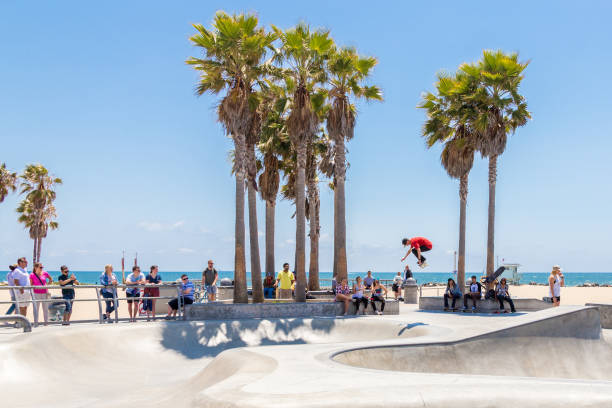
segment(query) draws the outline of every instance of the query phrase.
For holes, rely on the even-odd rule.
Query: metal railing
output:
[[[0,316],[0,321],[4,321],[13,322],[20,324],[23,328],[25,333],[26,332],[30,332],[32,331],[32,327],[30,322],[29,321],[26,317],[22,315],[17,314],[15,315],[4,315]]]
[[[32,286],[0,286],[0,290],[11,290],[15,292],[23,290],[26,294],[27,299],[24,303],[19,296],[15,296],[15,300],[5,301],[0,301],[0,305],[16,305],[16,312],[18,312],[20,307],[26,307],[31,304],[33,305],[33,314],[35,322],[39,322],[39,304],[66,304],[66,302],[97,302],[98,306],[98,319],[71,319],[71,322],[95,322],[104,323],[103,303],[112,302],[114,307],[114,323],[124,320],[128,320],[128,318],[119,318],[118,309],[119,301],[125,301],[130,300],[134,302],[133,305],[137,308],[136,319],[143,320],[147,318],[143,316],[138,316],[140,302],[146,300],[169,299],[178,299],[178,303],[177,320],[183,319],[182,307],[184,306],[181,301],[182,297],[181,286],[178,282],[167,283],[138,285],[127,285],[123,284],[111,285],[72,285],[62,286],[58,285]],[[77,291],[87,289],[94,289],[96,293],[96,298],[81,298],[65,299],[62,297],[51,297],[44,299],[37,299],[33,290],[44,290],[50,295],[50,291],[73,290]],[[141,291],[146,288],[166,288],[168,287],[176,289],[176,296],[158,296],[120,297],[118,293],[118,289],[133,289],[137,288]],[[13,320],[18,320],[20,316],[29,323],[29,320],[21,315],[2,315],[2,317],[9,317]],[[104,297],[100,294],[102,289],[112,292],[112,297]],[[45,324],[52,323],[58,324],[63,322],[46,321]],[[196,286],[194,281],[194,289],[200,287]]]

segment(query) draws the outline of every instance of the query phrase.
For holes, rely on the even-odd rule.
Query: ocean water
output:
[[[564,272],[566,286],[577,286],[585,283],[612,284],[612,272],[599,273],[593,272]],[[456,276],[448,272],[414,272],[414,276],[419,284],[428,283],[445,283],[449,277],[455,278]],[[528,284],[532,282],[546,285],[549,272],[527,272],[521,274],[521,284]],[[102,271],[72,271],[82,284],[97,284]],[[176,281],[184,272],[192,279],[201,279],[201,272],[188,272],[160,271],[163,281]],[[321,286],[329,286],[332,278],[332,272],[320,272],[320,280]],[[397,272],[376,272],[372,275],[378,279],[383,279],[392,280]],[[233,279],[233,271],[219,271],[220,278],[226,278]],[[366,272],[353,272],[349,274],[349,278],[353,279],[358,276],[364,277]],[[60,271],[48,271],[51,276],[55,279],[60,275]],[[4,281],[7,272],[0,272],[0,281]],[[476,273],[466,272],[466,278],[472,275],[480,276],[482,273]],[[120,280],[121,278],[121,272],[114,272]],[[247,282],[250,282],[250,273],[247,273]],[[126,276],[129,274],[126,270]]]

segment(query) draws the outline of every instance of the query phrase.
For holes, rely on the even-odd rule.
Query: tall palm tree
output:
[[[251,117],[251,122],[246,137],[246,157],[247,190],[249,218],[250,251],[251,263],[252,297],[254,303],[261,303],[264,301],[261,271],[261,267],[259,245],[259,234],[257,216],[257,165],[255,147],[259,141],[261,130],[261,113],[257,109]]]
[[[311,100],[315,86],[326,81],[326,72],[324,62],[333,47],[333,41],[329,35],[329,31],[312,31],[306,24],[299,24],[294,28],[284,31],[272,26],[282,42],[282,57],[290,66],[283,71],[293,91],[291,109],[287,119],[287,127],[292,145],[296,152],[297,169],[296,186],[296,301],[305,302],[306,281],[305,264],[305,224],[306,220],[305,211],[305,176],[308,144],[317,132],[319,120],[317,116]]]
[[[474,149],[475,138],[471,123],[475,115],[474,105],[460,98],[457,91],[460,83],[456,78],[439,73],[435,93],[428,92],[423,95],[423,99],[419,107],[427,110],[427,119],[423,127],[423,135],[429,148],[438,143],[444,143],[444,148],[441,154],[441,162],[450,177],[459,179],[460,214],[457,280],[463,293],[465,278],[466,207],[468,190],[468,176],[474,161]]]
[[[517,128],[525,125],[531,116],[524,98],[519,92],[519,87],[523,78],[523,72],[528,64],[519,62],[517,53],[507,54],[501,51],[494,51],[484,50],[482,59],[476,63],[460,65],[462,88],[460,92],[465,100],[475,104],[478,110],[477,116],[473,122],[476,139],[476,147],[483,157],[487,157],[489,162],[488,178],[489,182],[488,222],[487,245],[487,263],[486,267],[487,275],[494,274],[494,235],[495,213],[495,195],[498,157],[504,152],[506,146],[508,133],[515,133]]]
[[[42,239],[46,237],[48,228],[56,229],[58,224],[49,220],[56,218],[56,212],[53,203],[56,198],[55,186],[62,183],[62,179],[51,176],[46,168],[39,164],[31,164],[26,167],[22,175],[20,175],[21,183],[21,194],[26,194],[25,198],[20,205],[17,210],[21,215],[19,221],[25,224],[30,230],[30,236],[34,239],[33,262],[40,262]]]
[[[11,173],[6,167],[5,163],[0,164],[0,203],[4,201],[6,197],[10,192],[14,192],[17,188],[17,180],[18,178],[16,173]]]
[[[234,142],[235,157],[236,201],[235,236],[235,272],[234,303],[248,303],[246,277],[244,201],[246,150],[246,138],[252,123],[252,117],[255,111],[253,89],[255,84],[265,72],[264,59],[275,38],[274,34],[266,33],[264,28],[258,26],[258,20],[255,15],[249,14],[229,15],[223,12],[217,12],[210,30],[199,24],[193,25],[198,33],[190,38],[192,43],[203,50],[204,58],[189,58],[186,62],[201,74],[196,90],[198,96],[208,92],[216,95],[224,93],[217,108],[218,118]]]
[[[350,99],[382,100],[382,91],[376,86],[368,86],[364,84],[377,62],[376,58],[359,56],[354,48],[346,47],[333,52],[327,63],[327,68],[329,75],[331,106],[327,118],[327,129],[330,136],[334,141],[334,182],[334,257],[336,277],[337,281],[347,278],[346,233],[345,199],[346,153],[345,142],[353,138],[354,132],[356,111]]]
[[[291,148],[286,126],[286,114],[289,103],[284,87],[272,84],[268,89],[268,97],[265,104],[266,108],[263,116],[264,123],[262,127],[260,141],[258,148],[263,155],[263,170],[259,178],[259,191],[266,204],[266,253],[265,270],[266,276],[275,276],[275,213],[276,201],[280,186],[280,173],[283,167],[283,157],[289,154]]]

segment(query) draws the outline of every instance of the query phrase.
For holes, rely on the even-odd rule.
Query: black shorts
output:
[[[559,301],[560,303],[561,298],[562,297],[558,296],[556,298],[558,303]],[[549,298],[551,299],[551,303],[553,303],[553,297]]]
[[[392,284],[392,289],[394,292],[398,292],[398,288],[399,288],[398,284],[394,284],[396,283]]]
[[[140,297],[140,293],[133,294],[127,293],[126,292],[127,302],[129,304],[130,304],[134,302],[138,303]],[[131,298],[136,298],[134,299],[129,299]]]

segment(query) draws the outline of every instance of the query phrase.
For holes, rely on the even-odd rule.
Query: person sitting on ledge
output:
[[[482,285],[477,281],[477,277],[475,275],[471,277],[471,281],[469,287],[469,292],[465,294],[464,301],[464,306],[463,310],[466,311],[468,308],[468,299],[472,299],[473,305],[471,310],[475,311],[477,307],[477,302],[480,300],[482,292]]]
[[[511,308],[511,312],[514,313],[516,312],[514,304],[510,296],[506,278],[502,278],[496,290],[496,297],[500,305],[500,309],[496,313],[500,312],[507,313],[504,307],[503,302],[504,300],[508,302]]]
[[[444,310],[447,311],[449,310],[448,300],[452,298],[452,308],[454,312],[456,309],[455,304],[457,299],[461,299],[462,295],[460,288],[456,285],[455,281],[450,277],[447,282],[447,286],[444,295]]]
[[[372,292],[370,300],[371,305],[375,313],[379,315],[383,314],[385,306],[385,299],[383,296],[383,290],[385,298],[388,292],[386,287],[380,284],[379,280],[374,280],[372,286]],[[381,301],[381,310],[377,312],[375,301]]]
[[[369,270],[367,271],[367,275],[364,279],[365,288],[369,290],[370,289],[371,289],[374,278],[373,279],[371,270]]]
[[[194,292],[194,284],[189,280],[187,275],[184,273],[181,277],[181,294],[180,299],[177,297],[168,302],[168,314],[165,319],[169,319],[173,317],[176,317],[179,306],[179,300],[180,302],[180,306],[187,304],[193,304]]]
[[[354,283],[353,287],[353,291],[352,300],[355,307],[355,315],[362,314],[364,313],[359,311],[360,302],[364,304],[364,312],[367,308],[368,302],[367,298],[364,295],[364,291],[365,287],[362,283],[361,277],[357,276]]]
[[[274,299],[275,297],[275,283],[274,276],[272,275],[267,275],[264,280],[263,284],[264,290],[264,298],[270,299]]]
[[[349,305],[351,301],[350,290],[348,283],[347,278],[343,278],[340,284],[336,286],[336,295],[335,300],[339,302],[344,302],[344,317],[348,314]]]

